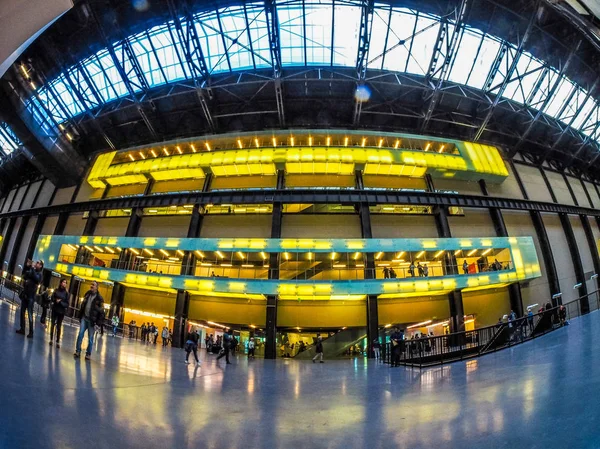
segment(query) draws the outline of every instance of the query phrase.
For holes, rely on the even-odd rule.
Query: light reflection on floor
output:
[[[571,326],[520,346],[478,359],[429,369],[393,368],[362,359],[331,361],[321,364],[289,360],[270,361],[235,358],[232,365],[217,364],[214,357],[201,350],[202,367],[186,366],[183,351],[105,336],[96,340],[91,363],[72,359],[75,329],[67,327],[60,351],[47,345],[47,336],[38,325],[33,342],[14,333],[14,309],[0,303],[0,367],[2,402],[0,409],[0,448],[127,448],[314,448],[378,448],[495,447],[600,448],[600,436],[597,430],[595,398],[600,394],[600,356],[595,343],[600,339],[600,312],[572,322]]]

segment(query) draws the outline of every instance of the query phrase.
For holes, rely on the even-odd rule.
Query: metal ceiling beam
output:
[[[269,38],[269,42],[271,58],[271,62],[273,69],[275,96],[277,107],[279,123],[281,128],[285,127],[285,111],[283,97],[283,85],[281,77],[282,73],[281,45],[279,31],[279,23],[275,0],[265,0],[264,4]]]
[[[154,126],[150,120],[141,103],[133,86],[130,78],[123,65],[117,55],[113,44],[106,34],[102,23],[95,10],[88,2],[83,5],[88,11],[90,15],[94,20],[101,37],[111,57],[113,63],[129,94],[130,99],[135,103],[138,112],[153,138],[157,139],[159,136]],[[137,69],[141,74],[140,83],[148,85],[138,64]],[[130,61],[133,67],[138,63],[136,59]],[[109,77],[105,75],[108,81],[110,81]],[[98,63],[103,70],[102,66],[99,61]],[[115,93],[116,97],[120,96]]]
[[[578,108],[573,115],[567,124],[563,128],[558,137],[555,139],[553,144],[548,152],[544,153],[540,161],[540,165],[547,160],[551,152],[555,150],[558,146],[560,142],[567,133],[572,130],[571,126],[577,118],[584,108],[588,101],[593,100],[592,94],[596,89],[597,86],[600,79],[597,78],[594,82],[587,95],[585,99]],[[593,112],[593,108],[584,121],[585,122]]]
[[[457,12],[453,32],[448,42],[444,54],[442,51],[444,38],[438,34],[438,44],[435,48],[431,60],[427,77],[427,81],[431,84],[436,75],[438,79],[433,88],[427,108],[425,110],[425,116],[419,130],[424,131],[427,127],[437,105],[441,98],[443,85],[447,82],[450,71],[451,64],[454,59],[456,50],[461,40],[463,30],[468,11],[470,5],[469,0],[462,0]],[[450,25],[447,19],[442,19],[440,26],[440,34],[444,28],[445,37],[447,40],[448,29]],[[437,69],[437,62],[440,57],[443,57],[441,68]]]
[[[561,69],[554,83],[548,92],[547,96],[539,107],[534,117],[530,122],[527,128],[523,134],[518,144],[514,146],[509,153],[509,157],[512,157],[518,151],[529,135],[537,121],[545,114],[544,112],[556,92],[582,43],[581,39],[577,45],[573,47]]]
[[[211,132],[216,132],[217,126],[208,103],[207,98],[211,100],[213,95],[210,86],[210,74],[196,28],[193,15],[190,11],[186,1],[177,2],[176,0],[168,0],[169,8],[178,37],[184,51],[184,58],[194,84],[197,98],[200,104],[205,118]],[[181,21],[182,16],[186,23],[185,32],[183,29]],[[181,4],[181,8],[177,8],[177,3]]]
[[[481,137],[491,119],[498,104],[501,100],[504,92],[517,68],[518,62],[524,50],[525,45],[528,41],[537,19],[540,0],[535,1],[534,11],[530,18],[527,28],[516,50],[515,55],[504,79],[495,95],[495,97],[487,112],[487,113],[480,126],[474,135],[473,140],[478,141]],[[493,77],[488,78],[488,89],[493,81]],[[498,65],[501,63],[498,60]]]
[[[374,11],[374,0],[363,0],[361,7],[361,19],[359,31],[359,41],[357,53],[357,60],[356,69],[357,79],[354,103],[353,124],[355,126],[359,125],[363,101],[357,93],[358,89],[364,88],[368,63],[368,58]]]

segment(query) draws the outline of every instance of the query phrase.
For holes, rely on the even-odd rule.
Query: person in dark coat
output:
[[[59,287],[55,289],[51,296],[51,305],[52,313],[51,317],[50,340],[49,345],[52,347],[55,330],[56,328],[56,348],[60,348],[60,340],[63,320],[66,312],[69,306],[69,293],[67,287],[67,282],[64,278],[60,283]]]
[[[198,366],[202,365],[198,358],[197,352],[199,339],[199,334],[195,331],[193,331],[188,333],[186,340],[185,347],[186,354],[185,363],[189,365],[189,356],[191,352],[193,352],[197,367]]]
[[[29,325],[29,332],[27,335],[28,339],[33,337],[34,318],[33,314],[35,295],[42,278],[43,262],[40,260],[33,264],[32,260],[28,260],[24,271],[22,277],[24,281],[24,285],[23,290],[20,296],[21,301],[20,314],[20,328],[15,332],[24,335],[25,333],[25,313],[27,310]]]
[[[93,280],[90,289],[85,295],[79,311],[80,325],[80,329],[76,345],[76,350],[73,357],[80,358],[82,340],[86,331],[88,332],[88,345],[86,351],[85,359],[89,361],[91,354],[96,324],[103,323],[105,314],[104,307],[104,302],[103,298],[98,291],[98,283]]]
[[[390,337],[391,345],[392,361],[391,365],[392,367],[396,366],[400,366],[400,361],[401,355],[404,349],[404,338],[402,332],[396,327]]]
[[[217,361],[224,357],[226,358],[226,364],[230,364],[229,357],[229,352],[231,348],[231,344],[233,339],[233,330],[229,328],[228,332],[223,335],[223,347],[218,357],[217,356]]]
[[[312,362],[315,363],[317,358],[320,358],[320,363],[324,363],[323,359],[324,353],[323,347],[322,338],[321,336],[318,336],[318,338],[315,349],[316,349],[316,355],[313,357]]]

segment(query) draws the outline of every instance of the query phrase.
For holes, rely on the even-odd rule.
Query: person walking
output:
[[[193,352],[197,367],[201,365],[201,362],[199,361],[197,353],[199,337],[198,333],[196,331],[192,331],[188,333],[186,340],[185,347],[186,354],[185,363],[189,365],[189,356],[191,352]]]
[[[62,324],[65,314],[69,306],[69,294],[67,288],[67,282],[64,278],[60,283],[58,288],[54,290],[51,296],[51,316],[50,339],[49,345],[52,346],[56,329],[56,348],[60,348],[60,343]]]
[[[319,334],[317,341],[315,349],[316,349],[316,355],[313,357],[312,362],[315,363],[317,358],[320,358],[320,363],[324,363],[323,357],[324,355],[323,345],[322,340],[322,338]]]
[[[222,348],[222,349],[218,357],[217,356],[217,361],[224,357],[226,358],[226,364],[230,364],[229,357],[229,353],[231,346],[231,342],[233,338],[233,331],[234,330],[230,329],[223,335]]]
[[[255,357],[255,346],[254,337],[250,337],[248,344],[248,359],[254,359]]]
[[[105,312],[104,311],[104,299],[98,291],[98,282],[92,281],[89,291],[85,295],[79,311],[80,327],[76,345],[76,350],[74,354],[74,358],[79,358],[81,353],[81,347],[83,338],[86,330],[88,334],[88,344],[85,357],[86,361],[90,359],[94,339],[95,325],[104,321]]]
[[[377,361],[380,360],[380,345],[379,338],[375,338],[372,343],[373,353],[374,351],[374,356]]]
[[[390,337],[392,348],[392,360],[391,367],[400,366],[400,361],[401,355],[403,348],[403,336],[398,327],[395,327],[393,332]]]
[[[27,310],[29,326],[29,333],[27,334],[27,338],[33,338],[34,319],[33,314],[35,298],[35,295],[42,278],[43,262],[39,259],[34,265],[31,260],[27,260],[25,269],[22,277],[24,280],[24,285],[23,290],[20,295],[21,302],[20,311],[20,329],[16,330],[17,334],[25,335],[25,313]]]
[[[532,308],[529,308],[527,314],[527,321],[530,333],[530,334],[533,333],[534,327],[534,315],[531,309]]]
[[[161,333],[162,341],[162,346],[165,347],[167,346],[169,337],[169,331],[167,327],[165,325],[162,330],[162,335]]]
[[[45,290],[40,296],[40,304],[42,309],[42,313],[40,319],[40,324],[45,328],[47,327],[46,323],[47,313],[49,308],[51,308],[51,297],[50,299],[51,294],[49,290]]]
[[[111,322],[113,329],[113,334],[112,332],[113,337],[116,337],[117,335],[119,323],[119,318],[117,314],[113,315]]]

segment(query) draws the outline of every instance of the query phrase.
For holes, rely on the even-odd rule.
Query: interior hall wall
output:
[[[123,306],[127,308],[159,314],[171,316],[175,314],[176,292],[166,292],[149,290],[130,287],[125,288]],[[110,297],[105,298],[105,302],[110,302]],[[151,318],[148,319],[151,323]]]
[[[139,237],[187,237],[191,216],[192,215],[184,215],[180,216],[148,216],[142,217],[139,232]]]
[[[122,217],[117,218],[100,218],[97,223],[96,228],[93,235],[100,236],[124,236],[126,232],[129,221],[129,217]]]
[[[5,255],[5,261],[8,261],[11,257],[12,253],[14,250],[15,242],[22,219],[20,216],[15,221],[15,222],[10,238],[6,243],[7,245],[7,249]],[[8,231],[8,225],[5,229],[5,236]],[[0,265],[4,263],[4,261],[0,261]],[[6,265],[4,265],[2,269],[6,269]],[[21,262],[17,261],[16,263],[17,265]],[[15,271],[18,269],[16,267]]]
[[[453,237],[463,238],[480,237],[496,237],[496,232],[491,217],[487,209],[473,208],[464,208],[464,216],[449,216],[448,219],[452,236]]]
[[[590,245],[588,243],[580,217],[578,216],[569,215],[569,217],[579,252],[582,265],[585,276],[585,280],[588,293],[590,293],[596,290],[594,279],[590,279],[591,275],[595,273]],[[595,227],[591,220],[596,220],[591,217],[587,219],[590,221],[590,227]],[[590,305],[591,307],[593,302],[594,309],[597,308],[596,302],[590,301]],[[595,247],[594,250],[598,250]]]
[[[462,294],[464,311],[465,315],[475,315],[475,327],[483,327],[493,325],[498,322],[498,318],[502,317],[505,314],[509,314],[511,310],[508,288],[491,289],[471,292],[463,292]]]
[[[486,184],[489,195],[491,196],[507,198],[523,199],[523,196],[517,180],[513,172],[511,164],[505,163],[509,176],[501,183],[497,183],[487,182]]]
[[[34,200],[41,186],[43,181],[40,180],[31,184],[29,189],[23,201],[21,209],[26,210],[32,208]]]
[[[68,217],[63,234],[66,235],[80,236],[83,235],[84,228],[87,220],[83,218],[83,214],[72,214]]]
[[[282,222],[282,238],[316,238],[320,239],[331,238],[361,238],[361,229],[359,215],[345,214],[284,214]]]
[[[37,217],[33,216],[29,220],[22,238],[21,243],[18,249],[14,248],[17,252],[15,274],[19,275],[22,273],[22,269],[18,268],[19,264],[23,265],[25,262],[27,250],[29,246],[30,241],[32,237],[35,226],[36,225]]]
[[[600,208],[600,197],[597,190],[596,191],[595,185],[590,182],[585,181],[585,184],[588,192],[592,200],[593,205],[592,207],[596,208]]]
[[[559,204],[563,204],[574,205],[575,203],[562,174],[554,172],[555,171],[546,170],[546,175],[549,181],[553,191]]]
[[[15,211],[20,209],[20,206],[23,199],[25,195],[25,191],[27,190],[27,185],[26,185],[19,187],[16,191],[12,206],[9,211]]]
[[[40,193],[33,207],[41,207],[48,206],[55,190],[55,187],[52,182],[46,179],[43,183]]]
[[[317,300],[297,301],[279,300],[277,310],[277,325],[280,327],[298,327],[302,328],[311,327],[334,328],[345,327],[361,327],[366,326],[367,322],[366,311],[366,301],[361,300],[345,301],[336,301]]]
[[[58,216],[48,216],[45,221],[41,231],[41,235],[53,235],[54,233],[55,228],[58,221]]]
[[[579,179],[571,176],[567,176],[568,181],[574,193],[578,203],[582,207],[594,207],[589,201],[581,183]],[[590,195],[591,197],[591,192]]]
[[[447,295],[418,298],[378,299],[378,307],[379,321],[380,325],[395,324],[408,324],[430,320],[434,321],[439,320],[444,320],[450,316],[449,303]]]
[[[535,201],[552,202],[552,198],[539,169],[536,167],[520,164],[515,164],[515,168],[519,174],[529,198],[531,200]]]
[[[438,234],[434,216],[430,215],[404,215],[382,214],[371,214],[371,225],[373,238],[437,238]]]
[[[16,193],[17,189],[12,189],[8,194],[4,203],[2,207],[2,213],[8,212],[10,208],[11,204]]]
[[[577,282],[574,269],[571,258],[568,243],[558,215],[542,213],[542,217],[549,240],[552,246],[552,250],[562,293],[562,302],[564,303],[572,301],[578,297],[578,290],[572,288]]]
[[[271,238],[271,228],[272,216],[268,214],[255,215],[205,215],[203,219],[200,235],[204,238]]]
[[[57,190],[51,205],[57,205],[66,204],[70,203],[71,200],[76,188],[74,185],[73,187],[63,188]]]
[[[550,287],[546,273],[546,269],[539,240],[529,213],[525,211],[503,210],[502,213],[509,236],[519,237],[520,236],[528,236],[532,237],[535,247],[539,263],[542,276],[538,278],[530,280],[521,284],[521,293],[524,309],[533,304],[544,304],[550,300]]]
[[[262,300],[248,300],[244,298],[217,298],[198,295],[191,295],[188,317],[192,320],[200,320],[211,321],[219,323],[264,326],[266,321],[266,301]]]

